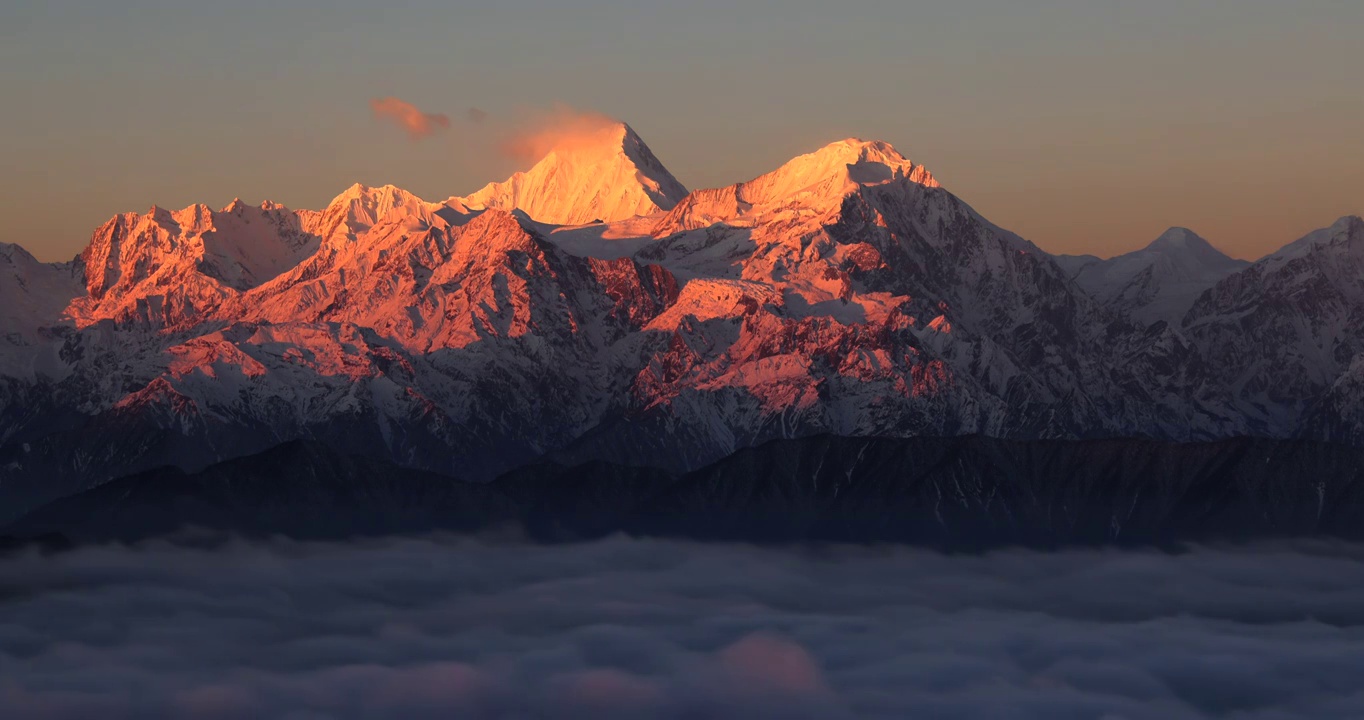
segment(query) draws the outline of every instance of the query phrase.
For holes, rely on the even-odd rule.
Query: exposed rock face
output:
[[[237,292],[253,288],[296,266],[318,248],[318,238],[303,229],[299,216],[277,206],[248,207],[238,201],[218,212],[199,204],[174,213],[154,206],[146,215],[122,214],[100,227],[79,259],[85,277],[87,293],[66,309],[79,328],[105,320],[168,330],[189,330],[201,323],[204,317]]]
[[[1352,216],[1291,245],[1218,283],[1195,303],[1184,321],[1184,332],[1200,346],[1203,354],[1234,391],[1237,409],[1251,421],[1253,431],[1278,435],[1305,422],[1317,428],[1323,436],[1354,442],[1364,437],[1364,427],[1349,423],[1359,415],[1358,375],[1364,356],[1364,220]]]
[[[118,216],[97,231],[89,247],[73,264],[43,265],[16,248],[0,247],[0,324],[0,499],[7,515],[132,472],[169,463],[192,470],[301,437],[408,467],[486,479],[542,456],[691,469],[768,440],[822,434],[853,436],[985,435],[1021,439],[1138,436],[1194,441],[1248,434],[1287,438],[1303,432],[1362,444],[1356,339],[1363,291],[1355,256],[1362,222],[1354,218],[1219,281],[1182,313],[1184,269],[1227,269],[1190,233],[1171,234],[1145,252],[1154,259],[1111,296],[1072,281],[1075,269],[986,220],[889,145],[849,139],[831,145],[746,183],[685,194],[638,137],[621,124],[590,143],[553,153],[529,173],[465,199],[430,204],[397,188],[353,186],[322,211],[292,211],[274,204]],[[1139,314],[1157,306],[1180,321],[1150,322]]]

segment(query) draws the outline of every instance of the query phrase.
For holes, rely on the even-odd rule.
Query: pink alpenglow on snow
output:
[[[529,171],[518,173],[503,183],[493,183],[460,201],[471,209],[521,210],[538,223],[570,226],[601,222],[609,223],[671,210],[688,193],[627,124],[596,115],[557,114],[558,121],[518,135],[505,145],[506,151],[517,158],[539,160]]]
[[[292,437],[338,422],[370,423],[388,455],[438,470],[462,446],[471,456],[510,437],[531,456],[570,446],[619,417],[635,428],[667,427],[671,465],[694,467],[765,439],[808,435],[1065,434],[1075,428],[1186,438],[1294,425],[1301,413],[1287,406],[1265,414],[1261,398],[1226,395],[1190,406],[1190,387],[1211,386],[1224,370],[1264,388],[1299,382],[1299,398],[1321,393],[1306,383],[1345,377],[1333,403],[1348,411],[1364,364],[1343,365],[1354,353],[1276,356],[1277,363],[1226,364],[1265,353],[1239,339],[1238,309],[1269,295],[1303,303],[1304,316],[1322,317],[1316,297],[1353,314],[1364,220],[1343,221],[1250,268],[1237,270],[1185,232],[1171,233],[1142,256],[1100,267],[1093,258],[1056,258],[980,216],[923,168],[884,142],[839,140],[749,181],[687,193],[629,125],[575,114],[555,130],[525,136],[525,153],[544,152],[532,168],[466,197],[431,203],[397,187],[354,185],[321,210],[292,211],[274,203],[118,215],[96,231],[86,252],[68,264],[44,264],[11,245],[0,248],[0,379],[73,387],[81,411],[170,424],[195,437],[222,427],[257,428],[261,438]],[[1127,278],[1121,304],[1084,290],[1089,275]],[[1330,329],[1350,326],[1344,313],[1311,331],[1315,337],[1356,337]],[[1295,315],[1272,320],[1285,336],[1307,326]],[[479,458],[481,474],[505,469],[500,455]],[[1138,310],[1160,304],[1163,318],[1149,324]],[[1223,360],[1214,349],[1236,343],[1241,352]]]

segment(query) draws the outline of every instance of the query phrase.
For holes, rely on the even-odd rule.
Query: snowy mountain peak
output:
[[[491,184],[465,198],[452,198],[452,204],[457,202],[471,209],[521,210],[538,222],[556,225],[581,225],[596,222],[613,222],[670,210],[688,193],[663,165],[635,131],[623,123],[605,123],[561,137],[530,171],[515,174],[505,182]]]
[[[1330,231],[1332,237],[1346,237],[1351,241],[1357,241],[1364,238],[1364,219],[1359,216],[1346,216],[1341,218],[1331,226]]]
[[[898,180],[907,180],[928,187],[940,187],[938,183],[927,169],[912,162],[888,143],[850,138],[827,145],[816,152],[794,158],[777,170],[750,183],[749,202],[769,202],[781,197],[789,197],[813,188],[824,187],[831,183],[841,190],[850,185],[879,185]]]
[[[1210,267],[1219,269],[1244,267],[1247,263],[1231,258],[1193,231],[1183,227],[1175,227],[1168,230],[1144,249],[1141,253],[1154,253],[1162,255],[1183,257],[1186,264]]]
[[[1140,322],[1151,324],[1161,320],[1176,325],[1201,294],[1227,276],[1250,264],[1227,256],[1191,230],[1179,226],[1168,230],[1144,249],[1105,260],[1094,260],[1080,266],[1074,277],[1075,282],[1103,304]]]
[[[84,291],[83,285],[70,264],[53,264],[40,262],[25,249],[17,245],[0,242],[0,347],[7,345],[24,344],[41,339],[44,327],[55,323],[69,301]],[[29,375],[43,372],[43,368],[21,368],[25,363],[6,362],[4,354],[0,352],[0,374]]]
[[[315,237],[301,228],[299,218],[288,210],[270,207],[252,208],[237,200],[219,212],[204,204],[194,204],[174,212],[153,205],[146,215],[128,214],[116,216],[98,229],[79,259],[87,295],[75,299],[66,312],[81,328],[105,320],[173,330],[200,321],[204,312],[235,293],[260,285],[292,267],[316,249]]]
[[[1191,248],[1212,248],[1209,243],[1190,229],[1181,227],[1172,227],[1166,231],[1148,246],[1148,250],[1184,249]]]
[[[395,212],[415,213],[428,205],[422,199],[411,193],[392,185],[386,185],[376,188],[357,183],[339,195],[322,211],[307,211],[300,213],[303,230],[331,244],[352,242],[361,234]]]
[[[371,187],[357,182],[340,194],[329,204],[328,208],[351,205],[358,203],[368,208],[390,208],[412,202],[420,203],[421,199],[409,192],[393,185],[389,184],[377,187]]]
[[[1185,331],[1203,347],[1229,383],[1252,402],[1251,416],[1268,423],[1279,423],[1298,432],[1315,422],[1328,429],[1325,436],[1364,442],[1364,405],[1361,401],[1364,358],[1364,220],[1348,216],[1293,243],[1237,273],[1230,275],[1198,299],[1185,320]]]
[[[657,236],[707,227],[717,222],[746,225],[769,213],[781,213],[796,207],[820,213],[837,211],[847,196],[861,188],[889,185],[894,183],[921,188],[940,188],[939,184],[927,169],[912,162],[888,143],[849,138],[825,146],[817,151],[796,157],[775,170],[752,180],[723,188],[700,190],[692,193],[653,229]]]
[[[25,249],[21,246],[12,243],[0,242],[0,261],[12,263],[23,262],[36,262],[32,255]]]
[[[1263,258],[1261,262],[1281,262],[1305,255],[1317,246],[1330,243],[1339,238],[1364,238],[1364,220],[1357,216],[1344,216],[1330,226],[1316,230]]]

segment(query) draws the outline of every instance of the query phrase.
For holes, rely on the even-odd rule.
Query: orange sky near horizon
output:
[[[1364,214],[1364,96],[1358,70],[1364,3],[1312,0],[1289,4],[1267,0],[1158,0],[1101,7],[1086,0],[964,0],[952,4],[853,0],[834,8],[811,0],[673,3],[584,0],[568,7],[543,0],[509,0],[490,7],[452,8],[435,0],[394,0],[380,8],[350,0],[293,3],[130,0],[115,7],[96,0],[23,1],[0,8],[0,96],[19,99],[0,111],[0,241],[19,243],[44,260],[67,260],[81,250],[95,227],[117,212],[268,199],[294,207],[319,207],[354,182],[399,185],[431,200],[466,194],[525,165],[498,151],[504,128],[558,102],[628,120],[684,185],[695,189],[746,180],[834,140],[852,136],[889,141],[991,220],[1053,252],[1113,255],[1142,247],[1171,225],[1190,227],[1233,256],[1255,259],[1346,214]]]

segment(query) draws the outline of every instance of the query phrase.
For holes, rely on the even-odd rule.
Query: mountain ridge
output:
[[[1327,444],[1242,438],[1192,446],[1136,440],[1048,441],[1015,442],[980,437],[888,439],[820,436],[762,444],[686,474],[598,462],[575,466],[541,462],[510,472],[487,484],[377,463],[300,440],[192,473],[161,467],[58,500],[1,529],[0,534],[50,545],[173,538],[191,528],[200,540],[209,532],[251,536],[287,536],[302,540],[437,532],[524,533],[539,541],[576,542],[622,533],[719,541],[774,542],[909,543],[961,549],[1026,546],[1116,545],[1177,547],[1181,543],[1301,537],[1360,538],[1364,527],[1364,450]]]
[[[1253,266],[1219,279],[1179,319],[1153,322],[1078,285],[1062,262],[988,220],[885,142],[837,141],[745,183],[685,193],[642,141],[623,123],[606,134],[605,173],[585,172],[622,193],[502,194],[494,208],[456,198],[432,203],[392,186],[352,186],[321,210],[293,211],[273,203],[120,215],[100,228],[78,261],[59,266],[10,259],[30,280],[1,286],[25,312],[6,321],[21,327],[0,337],[0,495],[16,510],[166,462],[192,469],[303,437],[403,466],[492,478],[536,456],[696,468],[766,441],[824,434],[851,436],[983,435],[1020,439],[1144,436],[1184,442],[1251,434],[1291,438],[1308,431],[1354,443],[1355,348],[1313,340],[1330,359],[1311,364],[1310,383],[1288,379],[1277,394],[1262,387],[1281,378],[1256,374],[1225,352],[1241,311],[1235,283],[1265,274]],[[1323,259],[1293,266],[1318,299],[1349,304],[1356,295],[1349,279]],[[557,205],[605,222],[562,226],[534,216]],[[650,179],[676,205],[666,209],[646,192]],[[1279,303],[1265,313],[1302,312],[1301,306]],[[568,167],[554,152],[547,167]]]
[[[1250,262],[1233,259],[1187,228],[1172,227],[1142,249],[1107,259],[1071,257],[1064,263],[1075,282],[1105,305],[1146,324],[1162,321],[1177,326],[1197,298],[1225,276],[1250,266]]]

